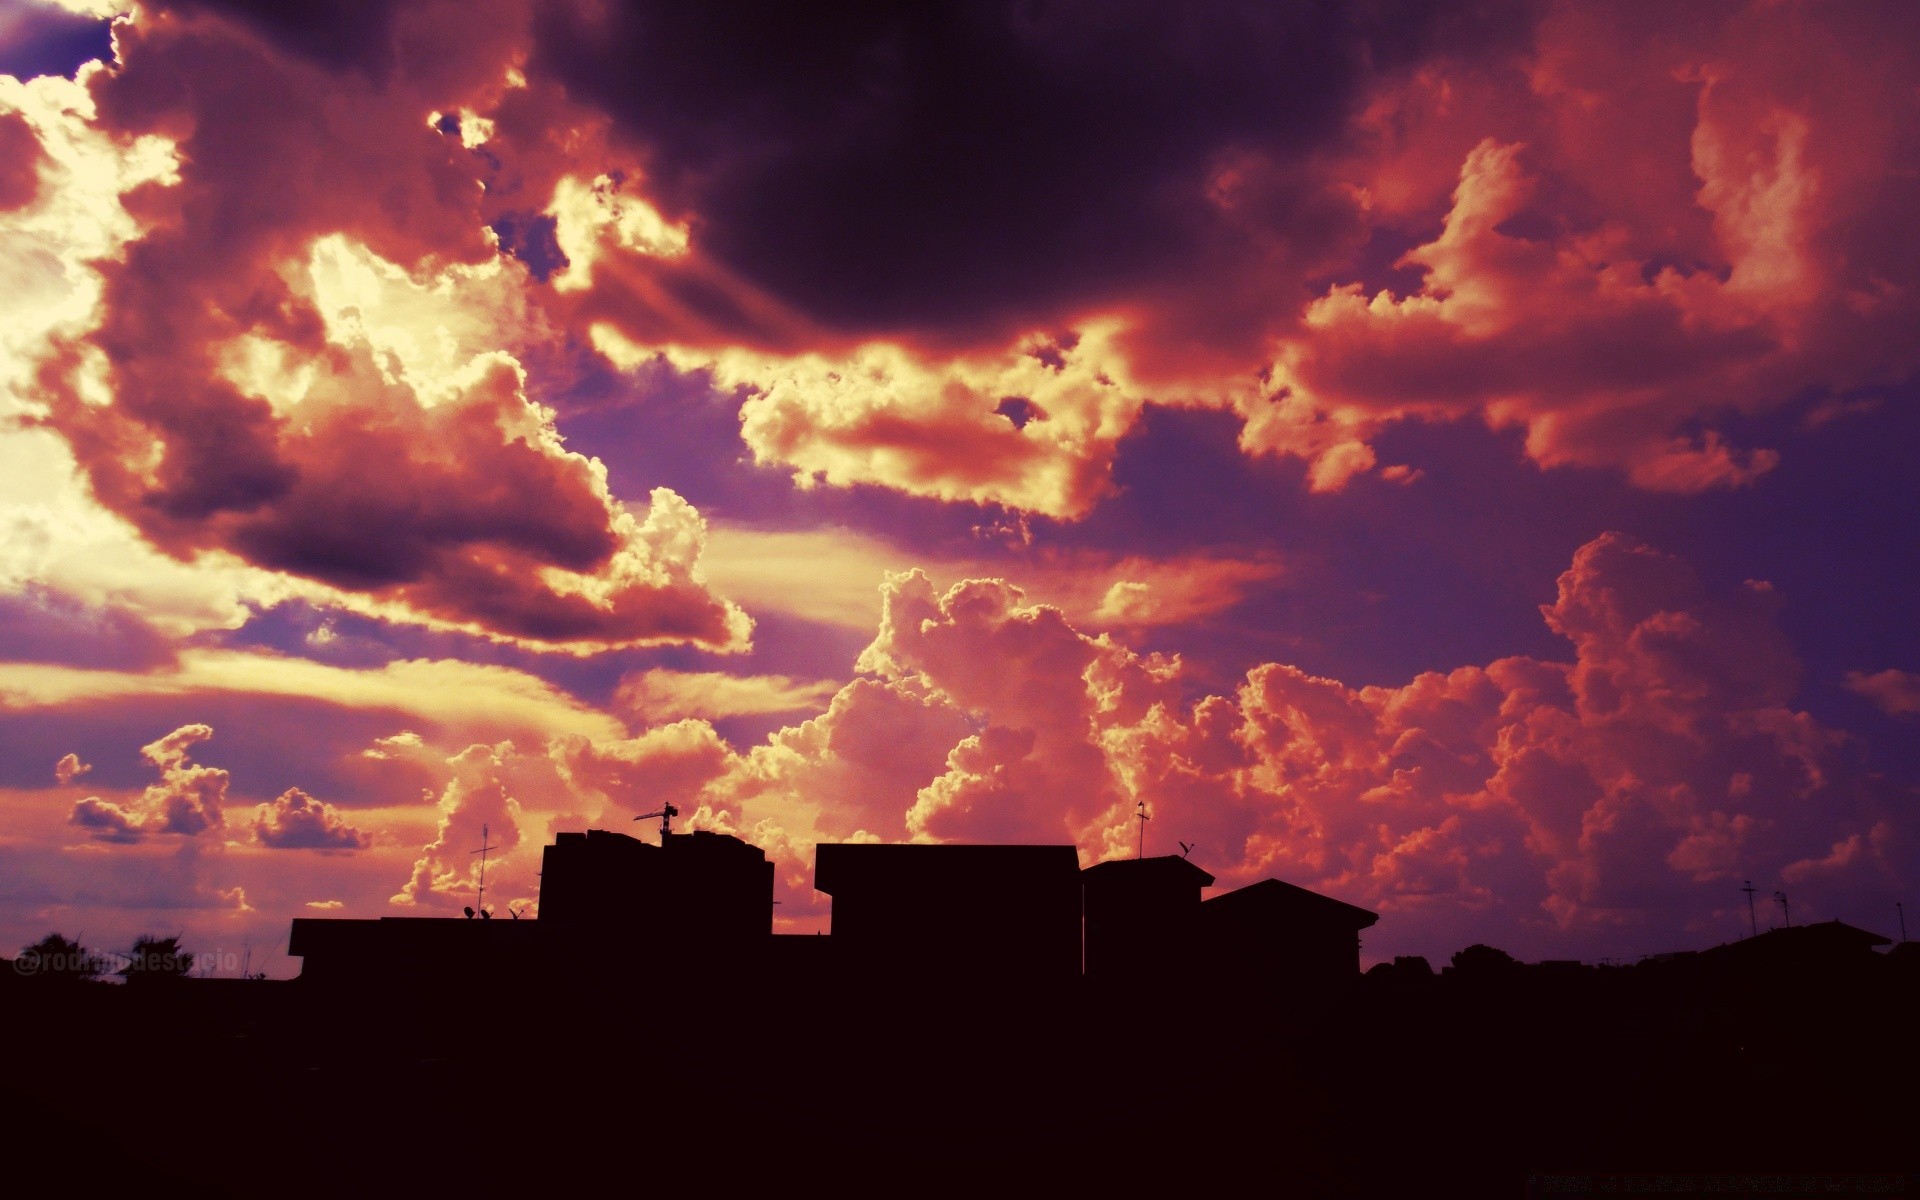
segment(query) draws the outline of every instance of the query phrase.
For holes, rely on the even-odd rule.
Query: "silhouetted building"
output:
[[[1190,974],[1206,950],[1200,943],[1201,890],[1212,885],[1215,877],[1179,855],[1106,861],[1081,871],[1084,909],[1084,971],[1089,979],[1099,981],[1173,981]]]
[[[835,962],[853,974],[918,981],[937,980],[957,985],[1019,983],[1042,985],[1069,982],[1080,975],[1081,884],[1077,851],[1074,846],[827,843],[817,846],[815,887],[833,897],[831,937]]]
[[[559,832],[543,854],[539,915],[541,921],[594,929],[646,928],[652,937],[676,941],[696,940],[706,943],[741,943],[771,935],[774,865],[760,849],[733,836],[707,831],[666,834],[658,846],[614,831]]]
[[[376,982],[419,988],[455,986],[472,980],[618,978],[634,982],[665,971],[698,968],[703,975],[758,969],[771,935],[774,866],[760,849],[729,835],[703,831],[666,835],[659,846],[607,830],[560,834],[544,851],[539,919],[382,918],[375,920],[295,919],[289,938],[288,955],[303,958],[302,978],[323,983]]]
[[[301,980],[327,985],[375,982],[393,986],[427,988],[485,979],[505,979],[525,973],[544,951],[542,932],[535,921],[387,917],[373,920],[295,918],[289,935],[287,954],[303,960]]]
[[[1874,948],[1890,944],[1891,939],[1836,920],[1778,928],[1698,953],[1700,965],[1710,971],[1813,981],[1876,968],[1882,963]]]
[[[1275,879],[1267,879],[1201,903],[1201,926],[1210,968],[1220,984],[1255,989],[1277,999],[1305,1004],[1317,1003],[1359,978],[1359,931],[1376,923],[1378,914]]]

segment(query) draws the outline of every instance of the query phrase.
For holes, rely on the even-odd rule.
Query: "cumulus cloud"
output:
[[[1912,62],[1891,49],[1915,33],[1909,12],[1871,5],[1813,27],[1797,5],[1737,6],[1705,15],[1561,5],[1428,13],[1305,30],[1207,5],[1176,15],[1123,8],[1091,30],[1065,13],[1033,22],[980,13],[949,30],[843,13],[819,62],[875,48],[830,78],[782,69],[740,74],[754,35],[677,16],[558,19],[538,28],[536,61],[561,73],[650,151],[648,185],[667,208],[699,216],[687,253],[711,256],[785,301],[783,321],[714,302],[701,323],[604,307],[627,362],[656,351],[749,391],[742,431],[758,460],[791,468],[802,481],[861,484],[1077,518],[1105,493],[1112,446],[1147,402],[1229,406],[1244,418],[1246,451],[1303,457],[1309,488],[1331,492],[1367,470],[1410,481],[1418,464],[1378,464],[1374,439],[1393,422],[1470,420],[1520,429],[1537,464],[1614,468],[1640,488],[1678,493],[1745,485],[1773,468],[1783,450],[1730,441],[1736,418],[1907,377],[1917,363],[1904,336],[1920,262],[1895,231],[1914,201],[1915,138]],[[973,62],[1001,62],[988,112],[1031,92],[1050,116],[975,142],[934,132],[978,116],[946,103],[899,111],[884,102],[946,74],[910,70],[964,49]],[[1128,79],[1129,95],[1158,101],[1124,125],[1083,120],[1113,81],[1070,48],[1147,38],[1162,69]],[[1032,346],[1094,346],[1092,385],[1062,370],[1054,408],[1012,383]],[[699,121],[630,72],[661,46],[661,25],[689,28],[671,78],[709,99]],[[944,197],[922,227],[892,180],[963,170]],[[1079,176],[1055,173],[1124,126],[1129,147]],[[1297,70],[1241,77],[1236,49],[1258,46],[1266,64],[1318,53]],[[956,151],[930,165],[917,151],[926,144],[995,146],[991,160]],[[1205,82],[1170,46],[1208,46]],[[718,130],[782,152],[734,154]],[[1272,108],[1272,94],[1310,81],[1315,94]],[[1009,152],[1062,121],[1032,158]],[[1048,218],[1026,228],[1015,215],[1038,206]],[[816,106],[860,80],[867,90]],[[1413,247],[1381,264],[1379,246]]]
[[[1126,382],[1125,364],[1111,349],[1111,330],[1095,327],[1063,342],[1041,338],[996,358],[928,360],[896,346],[873,343],[844,356],[818,355],[778,359],[732,351],[708,362],[682,356],[682,364],[708,369],[719,383],[751,392],[741,409],[741,434],[757,461],[792,468],[796,484],[880,484],[917,496],[998,505],[1072,520],[1086,514],[1111,488],[1110,471],[1117,445],[1136,419],[1143,395]]]
[[[189,837],[222,827],[230,777],[228,771],[194,764],[189,753],[192,747],[211,738],[214,731],[205,724],[187,724],[141,748],[141,756],[162,775],[157,783],[147,786],[136,801],[122,805],[91,796],[75,804],[69,822],[90,830],[100,840],[126,843],[140,840],[147,833],[177,834]]]
[[[37,383],[31,417],[65,438],[94,499],[176,560],[236,561],[329,590],[344,604],[531,644],[579,650],[682,641],[725,650],[744,647],[751,622],[698,579],[702,522],[687,503],[661,488],[643,512],[612,499],[602,464],[564,449],[549,410],[528,398],[521,354],[555,336],[523,302],[527,272],[499,255],[486,211],[504,190],[499,158],[433,127],[432,114],[501,103],[517,23],[510,3],[397,78],[355,95],[347,127],[335,122],[332,76],[282,57],[216,19],[150,10],[119,30],[120,68],[87,74],[62,97],[71,115],[38,121],[42,142],[114,147],[122,159],[34,206],[51,211],[93,195],[92,206],[42,235],[54,257],[78,266],[67,321],[20,350]],[[248,134],[262,105],[277,114],[267,143]]]
[[[80,760],[77,754],[70,753],[65,755],[56,763],[54,771],[55,777],[60,785],[67,786],[75,779],[91,770],[93,766]]]
[[[97,797],[87,797],[76,803],[69,818],[71,824],[91,831],[91,836],[98,840],[118,844],[129,844],[142,840],[145,831],[143,820],[125,807]]]
[[[1917,365],[1908,340],[1889,334],[1910,321],[1916,256],[1887,237],[1891,215],[1915,203],[1913,175],[1885,164],[1914,161],[1912,62],[1888,48],[1915,33],[1910,11],[1868,7],[1815,26],[1799,6],[1741,6],[1683,26],[1649,10],[1548,8],[1528,59],[1419,74],[1379,93],[1361,116],[1350,172],[1387,230],[1420,232],[1423,209],[1451,189],[1444,220],[1396,264],[1421,280],[1412,290],[1339,283],[1306,307],[1299,327],[1281,334],[1270,397],[1242,404],[1247,448],[1312,458],[1312,486],[1329,490],[1370,465],[1369,438],[1389,421],[1472,418],[1525,430],[1527,454],[1542,465],[1609,466],[1649,490],[1686,492],[1747,484],[1779,461],[1775,448],[1736,448],[1719,432],[1730,419],[1792,404],[1809,389],[1833,393],[1903,379]],[[1888,106],[1864,100],[1880,86],[1901,98]]]
[[[437,798],[438,823],[434,838],[421,849],[403,886],[391,898],[392,904],[456,909],[476,897],[481,881],[483,843],[488,848],[484,857],[488,885],[509,897],[529,894],[528,865],[512,853],[523,845],[523,806],[513,793],[519,756],[510,741],[492,745],[472,745],[447,761],[453,775]]]
[[[1115,451],[1147,403],[1224,406],[1243,417],[1246,450],[1305,458],[1308,487],[1329,492],[1368,470],[1409,481],[1419,465],[1378,462],[1374,441],[1393,422],[1471,419],[1521,430],[1537,463],[1610,467],[1653,491],[1740,486],[1770,470],[1782,449],[1730,441],[1731,418],[1909,375],[1910,295],[1920,264],[1899,235],[1916,157],[1906,13],[1869,5],[1809,30],[1796,6],[1747,6],[1703,16],[1496,5],[1316,21],[1231,7],[935,16],[825,9],[769,47],[757,23],[640,9],[551,10],[492,0],[479,18],[442,6],[371,6],[317,40],[308,26],[195,3],[153,4],[119,31],[119,67],[15,89],[0,134],[44,156],[4,182],[29,281],[80,279],[21,353],[98,501],[174,559],[240,562],[332,591],[346,604],[544,646],[745,645],[747,620],[701,579],[699,516],[670,492],[632,513],[612,497],[602,465],[566,449],[538,378],[588,341],[625,365],[661,359],[739,391],[744,445],[803,485],[864,486],[1076,520],[1110,494]],[[1109,611],[1143,614],[1124,590]]]
[[[371,835],[352,826],[339,811],[296,788],[291,788],[270,803],[257,806],[253,828],[255,838],[263,845],[276,849],[306,849],[336,851],[362,850],[373,844]]]
[[[1132,852],[1136,804],[1147,802],[1156,836],[1198,843],[1200,860],[1229,887],[1272,874],[1393,913],[1410,946],[1503,930],[1514,945],[1550,955],[1570,937],[1642,948],[1651,939],[1694,937],[1733,907],[1728,881],[1771,875],[1828,891],[1863,873],[1897,879],[1910,837],[1841,734],[1791,706],[1799,664],[1774,624],[1775,595],[1757,583],[1713,594],[1684,563],[1620,534],[1607,534],[1581,548],[1542,615],[1572,645],[1570,662],[1517,657],[1420,676],[1400,686],[1358,688],[1277,662],[1254,667],[1231,695],[1196,695],[1178,660],[1137,654],[1107,635],[1091,636],[1002,581],[973,580],[940,592],[919,573],[890,580],[880,630],[828,711],[741,754],[724,747],[703,722],[681,722],[615,748],[576,745],[567,756],[576,781],[595,774],[609,794],[658,777],[674,802],[740,831],[777,829],[784,838],[1076,842],[1089,861]]]

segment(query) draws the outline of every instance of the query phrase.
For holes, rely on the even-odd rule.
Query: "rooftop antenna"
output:
[[[1137,859],[1144,856],[1144,838],[1145,824],[1150,818],[1147,812],[1145,800],[1143,798],[1137,802],[1137,809],[1139,825],[1139,837],[1136,855]]]
[[[1749,906],[1751,935],[1757,937],[1757,917],[1754,905],[1754,895],[1756,891],[1750,880],[1746,880],[1741,890],[1746,894]]]
[[[1193,845],[1180,840],[1178,844],[1181,846],[1183,859],[1187,858],[1190,854]]]
[[[1899,924],[1901,936],[1901,942],[1904,944],[1908,939],[1904,919],[1904,910],[1902,902],[1896,901],[1895,904],[1899,919]]]
[[[1791,927],[1789,899],[1783,891],[1775,891],[1773,898],[1783,908],[1783,919],[1786,927]]]
[[[660,810],[636,816],[634,820],[645,820],[657,817],[661,820],[661,835],[663,846],[670,835],[670,820],[679,814],[679,810],[668,801]]]
[[[480,854],[480,860],[476,904],[475,908],[484,919],[488,915],[484,907],[485,876],[488,851],[494,847],[490,844],[489,827],[483,823],[483,839],[481,848],[468,852],[471,854]]]

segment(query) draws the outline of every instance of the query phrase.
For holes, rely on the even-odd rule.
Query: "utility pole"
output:
[[[1139,827],[1139,838],[1136,855],[1136,859],[1144,857],[1144,838],[1145,824],[1150,818],[1147,812],[1145,802],[1142,798],[1137,804]]]
[[[1754,905],[1754,895],[1756,891],[1750,880],[1746,880],[1741,890],[1746,894],[1749,906],[1750,916],[1750,928],[1752,936],[1757,936],[1757,917]]]
[[[483,918],[485,915],[484,902],[485,876],[487,857],[490,848],[490,836],[488,826],[483,823],[483,838],[481,847],[468,853],[480,855],[480,859],[476,903],[476,910]]]

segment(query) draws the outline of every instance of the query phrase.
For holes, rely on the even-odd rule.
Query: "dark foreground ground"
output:
[[[1911,979],[1679,981],[1624,971],[1360,981],[1349,993],[1302,1014],[1265,1000],[1168,994],[864,987],[792,1000],[739,980],[696,985],[599,981],[397,994],[286,983],[194,980],[146,987],[40,983],[5,986],[4,1147],[12,1194],[379,1195],[715,1194],[893,1196],[1006,1194],[1232,1196],[1920,1195],[1920,1005]]]

